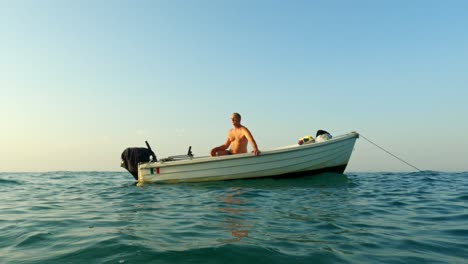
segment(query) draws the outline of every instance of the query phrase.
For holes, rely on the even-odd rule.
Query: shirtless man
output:
[[[211,150],[211,156],[218,156],[236,154],[247,153],[247,143],[249,142],[253,149],[252,153],[256,156],[258,156],[260,152],[254,139],[249,130],[244,126],[240,125],[241,117],[239,113],[233,113],[231,117],[232,124],[234,128],[230,129],[227,135],[226,141],[223,145],[216,147]]]

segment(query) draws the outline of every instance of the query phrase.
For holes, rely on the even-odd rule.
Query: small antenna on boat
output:
[[[157,162],[157,158],[155,154],[151,148],[148,142],[149,141],[145,141],[147,147],[151,154],[153,158],[152,161]]]
[[[375,143],[371,141],[365,137],[360,133],[359,134],[360,136],[370,143],[374,145],[387,153],[401,161],[406,164],[412,167],[418,171],[422,171],[413,165],[407,162],[393,154],[381,147]]]
[[[186,154],[190,157],[193,157],[193,154],[191,150],[192,146],[189,146],[188,153]]]

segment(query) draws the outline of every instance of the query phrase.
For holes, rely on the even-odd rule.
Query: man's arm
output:
[[[244,129],[244,134],[248,140],[251,145],[253,149],[252,153],[253,152],[255,156],[258,156],[260,152],[257,145],[255,140],[249,130],[245,127],[243,127]]]
[[[215,156],[217,151],[225,150],[228,149],[231,143],[231,141],[229,137],[229,133],[226,140],[226,142],[224,144],[219,146],[212,149],[210,153],[211,156]]]

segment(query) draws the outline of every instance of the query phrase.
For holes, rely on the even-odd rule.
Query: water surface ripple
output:
[[[127,172],[58,172],[36,173],[0,173],[0,263],[247,263],[251,262],[274,263],[465,263],[468,258],[468,173],[447,173],[427,171],[414,173],[348,173],[344,175],[330,173],[289,180],[248,180],[189,184],[136,186]]]

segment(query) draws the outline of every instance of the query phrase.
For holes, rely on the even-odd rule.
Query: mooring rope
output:
[[[361,137],[370,143],[374,145],[387,153],[401,161],[410,166],[419,171],[422,171],[413,165],[407,162],[393,154],[386,150],[370,140],[365,137],[360,133],[359,134],[360,138]]]

